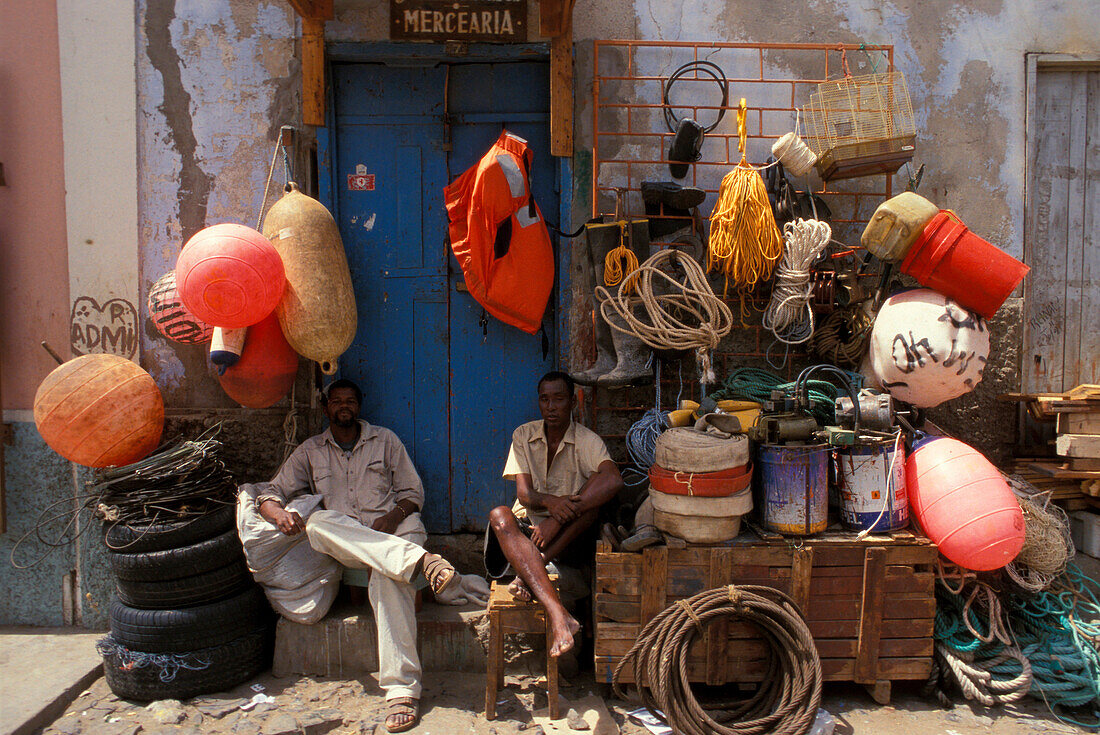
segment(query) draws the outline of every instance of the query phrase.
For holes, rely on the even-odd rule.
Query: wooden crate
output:
[[[610,683],[617,664],[628,651],[646,623],[670,604],[700,592],[729,584],[770,586],[792,595],[804,613],[820,654],[825,681],[849,681],[872,685],[888,700],[890,680],[925,680],[932,667],[936,546],[927,539],[907,533],[870,536],[857,542],[855,533],[831,532],[799,541],[774,536],[765,540],[747,533],[725,546],[651,547],[640,553],[614,553],[602,541],[597,549],[594,605],[595,621],[595,667],[597,680]],[[710,684],[760,681],[766,673],[767,646],[754,625],[723,618],[711,624],[689,651],[688,671],[691,681]],[[621,681],[633,683],[632,668],[626,668]]]

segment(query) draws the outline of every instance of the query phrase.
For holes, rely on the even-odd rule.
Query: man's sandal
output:
[[[447,589],[459,576],[453,566],[444,558],[436,554],[426,553],[421,562],[421,572],[427,581],[433,593],[438,594]]]
[[[419,723],[419,703],[417,699],[410,697],[401,697],[387,700],[387,714],[385,722],[386,730],[390,733],[400,733],[411,729]],[[406,721],[403,716],[409,716]]]

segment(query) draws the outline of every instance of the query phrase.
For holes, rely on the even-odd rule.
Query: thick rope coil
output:
[[[617,696],[626,698],[620,686],[621,673],[630,664],[644,705],[656,715],[658,710],[674,732],[690,735],[802,735],[811,727],[821,700],[822,676],[820,659],[810,632],[794,601],[782,592],[768,587],[731,585],[699,593],[666,608],[647,624],[625,657],[616,666],[613,686]],[[710,622],[723,617],[747,621],[761,629],[771,651],[769,669],[756,692],[744,700],[701,704],[693,694],[687,672],[688,650]]]
[[[779,160],[786,169],[796,176],[801,176],[809,172],[817,160],[817,155],[799,136],[800,111],[796,110],[796,120],[794,130],[781,136],[772,146],[772,155]]]
[[[700,380],[707,385],[716,382],[709,354],[732,329],[733,317],[729,307],[714,294],[700,265],[688,255],[675,248],[666,248],[659,251],[646,260],[621,284],[615,296],[602,286],[595,288],[602,315],[609,325],[618,331],[636,336],[651,348],[661,350],[695,350],[701,373]],[[632,283],[637,289],[638,297],[628,297],[626,286]],[[671,275],[676,268],[686,273],[682,282]],[[618,318],[611,318],[613,312]]]
[[[778,266],[770,301],[762,317],[762,325],[771,332],[779,342],[789,345],[801,344],[810,340],[814,333],[814,315],[810,305],[813,295],[813,287],[810,281],[810,268],[831,240],[832,230],[827,222],[800,219],[784,224],[783,233],[786,246],[782,260]]]
[[[811,344],[812,351],[826,362],[841,366],[857,368],[867,351],[874,320],[860,304],[843,309],[838,309],[828,316],[814,331]]]

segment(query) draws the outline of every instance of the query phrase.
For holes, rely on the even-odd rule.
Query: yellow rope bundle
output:
[[[639,267],[639,262],[636,255],[627,245],[626,227],[628,223],[620,220],[620,245],[609,252],[605,258],[604,279],[604,284],[609,287],[614,287],[622,281],[624,274],[633,274]],[[623,288],[624,292],[628,294],[637,293],[636,279],[630,276]],[[624,269],[623,264],[624,259],[626,264]]]
[[[751,290],[756,284],[769,278],[782,253],[782,238],[776,224],[763,179],[747,162],[745,152],[747,137],[746,123],[747,111],[746,101],[742,97],[738,118],[739,146],[742,156],[739,165],[724,177],[721,183],[717,203],[710,217],[710,231],[707,260],[707,271],[724,273],[727,281],[744,290]]]

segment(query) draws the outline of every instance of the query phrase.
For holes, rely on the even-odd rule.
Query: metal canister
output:
[[[796,535],[811,535],[826,530],[828,523],[828,466],[830,447],[826,444],[791,446],[775,444],[760,444],[757,448],[757,473],[763,524],[766,528],[783,534]]]

